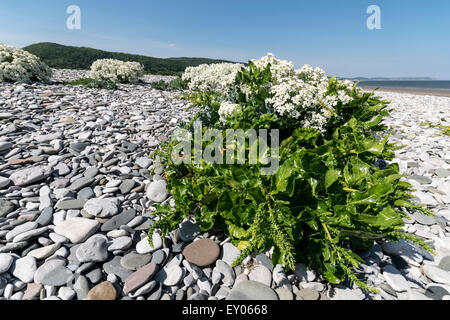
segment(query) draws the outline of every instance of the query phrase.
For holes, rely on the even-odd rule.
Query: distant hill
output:
[[[139,62],[144,65],[144,70],[149,73],[156,74],[172,75],[181,73],[189,66],[197,66],[201,64],[206,64],[226,62],[232,61],[210,59],[206,58],[190,58],[186,57],[174,58],[158,58],[139,55],[105,51],[101,50],[83,47],[66,46],[54,43],[38,43],[22,48],[25,50],[39,57],[48,65],[53,68],[62,69],[89,69],[92,63],[98,59],[116,59],[124,61],[134,61]]]

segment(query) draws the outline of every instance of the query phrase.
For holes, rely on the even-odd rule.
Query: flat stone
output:
[[[428,278],[437,283],[448,284],[450,284],[450,272],[444,270],[436,266],[429,264],[425,264],[427,265],[423,265],[422,269],[424,273]]]
[[[60,243],[57,243],[53,244],[36,249],[33,250],[28,253],[27,256],[35,257],[38,260],[44,259],[50,256],[57,251],[60,247],[61,246]]]
[[[43,285],[41,284],[36,283],[32,282],[34,283],[28,283],[23,298],[22,296],[22,300],[37,300],[39,297],[40,293],[43,288]]]
[[[101,230],[106,232],[109,231],[120,228],[120,226],[125,225],[130,221],[136,216],[136,210],[134,209],[129,209],[129,210],[114,216],[102,225]]]
[[[4,253],[13,252],[22,249],[29,244],[28,243],[27,241],[20,241],[22,242],[10,243],[9,243],[2,247],[0,247],[0,253]]]
[[[319,300],[320,296],[319,292],[318,292],[315,290],[307,288],[303,289],[301,289],[295,294],[296,296],[296,300],[310,300],[308,301],[315,300]]]
[[[105,199],[93,198],[95,199],[91,199],[86,202],[83,209],[89,214],[96,217],[103,218],[107,218],[113,216],[117,214],[119,210],[118,206],[113,202],[111,200]]]
[[[33,281],[34,275],[37,269],[37,265],[36,258],[32,257],[24,257],[18,259],[14,261],[13,262],[10,269],[11,274],[13,275],[20,280],[25,283],[29,283]]]
[[[415,175],[413,175],[408,178],[411,179],[412,179],[418,182],[423,185],[430,184],[432,183],[432,180],[430,178],[423,176]]]
[[[139,157],[141,158],[137,158],[135,161],[136,164],[143,169],[148,169],[152,163],[152,160],[148,157]]]
[[[236,276],[234,271],[229,264],[228,264],[222,260],[217,260],[216,263],[216,268],[218,273],[224,276],[222,280],[224,284],[230,287],[234,284]]]
[[[114,257],[110,259],[106,262],[103,264],[103,268],[106,273],[109,274],[114,274],[119,277],[122,281],[125,281],[127,277],[131,274],[133,272],[127,269],[126,269],[121,265],[120,261],[122,257],[118,256],[114,256]]]
[[[158,265],[160,265],[164,263],[167,257],[168,252],[169,254],[169,249],[160,249],[162,250],[158,250],[153,253],[151,259],[152,262]],[[167,250],[167,253],[164,251]]]
[[[444,256],[440,261],[438,267],[445,271],[450,272],[450,256]]]
[[[259,301],[264,300],[280,300],[276,292],[268,286],[265,285],[259,282],[248,280],[250,281],[245,281],[238,284],[233,287],[226,299],[227,300],[255,300]]]
[[[38,236],[44,233],[48,230],[48,227],[47,226],[27,231],[20,234],[14,237],[13,242],[19,242],[26,241],[33,238]]]
[[[178,284],[183,277],[184,273],[182,268],[178,265],[169,263],[169,264],[162,269],[156,274],[154,279],[158,282],[163,284],[166,286],[174,286]]]
[[[89,290],[89,283],[85,276],[79,275],[76,280],[73,286],[74,291],[75,290],[77,297],[78,300],[83,300],[87,297]]]
[[[59,234],[69,239],[73,243],[79,243],[81,242],[96,232],[100,226],[100,223],[94,220],[83,218],[78,217],[74,217],[66,220],[62,222],[55,227],[55,233]]]
[[[51,259],[46,262],[37,269],[34,275],[34,282],[44,284],[42,285],[59,286],[66,285],[73,276],[72,272],[67,268],[65,266],[65,261],[60,259]]]
[[[116,300],[117,298],[117,291],[113,284],[109,281],[105,281],[101,283],[92,288],[89,292],[86,300]]]
[[[18,235],[37,228],[38,226],[39,225],[35,222],[26,222],[20,225],[19,225],[10,231],[6,234],[5,238],[7,241],[11,241]]]
[[[61,287],[58,291],[58,296],[61,300],[65,300],[66,301],[71,300],[75,297],[76,293],[72,288],[66,287]]]
[[[276,288],[275,290],[279,298],[279,300],[288,300],[286,301],[294,300],[294,297],[292,292],[286,288],[284,287],[278,287],[280,288]]]
[[[365,297],[360,290],[356,290],[348,288],[342,285],[339,285],[335,287],[331,287],[328,291],[327,296],[332,300],[363,300]]]
[[[213,264],[218,258],[220,253],[220,249],[218,245],[214,241],[210,239],[201,239],[194,242],[185,247],[183,251],[183,255],[189,262],[201,267],[207,266]]]
[[[9,142],[0,142],[0,152],[2,152],[8,150],[13,147],[13,144]]]
[[[388,265],[384,267],[384,270],[383,275],[387,283],[397,292],[403,292],[409,290],[410,288],[407,281],[403,276],[400,271],[396,269],[393,265]]]
[[[76,256],[79,262],[102,262],[107,260],[108,258],[107,241],[103,237],[99,237],[95,236],[90,238],[84,243],[79,246],[76,252]]]
[[[134,187],[136,183],[134,180],[128,179],[123,181],[122,182],[119,187],[120,192],[124,195],[129,193]]]
[[[450,170],[441,168],[439,168],[435,170],[435,174],[439,177],[442,178],[446,178],[450,176]]]
[[[8,271],[12,264],[14,259],[13,260],[13,256],[10,254],[4,253],[0,253],[0,275]]]
[[[168,195],[169,195],[166,187],[168,183],[164,180],[157,180],[159,181],[154,181],[150,183],[147,189],[146,194],[149,199],[154,202],[159,203],[160,203],[167,199]]]
[[[154,263],[150,263],[142,267],[133,273],[129,276],[127,278],[125,281],[124,292],[126,294],[137,289],[141,287],[148,282],[155,273],[157,269],[157,267]]]
[[[136,252],[131,252],[122,257],[120,261],[121,265],[125,268],[129,270],[135,271],[144,266],[150,262],[152,258],[152,255],[148,254],[139,254]]]
[[[92,178],[83,177],[74,181],[68,188],[73,191],[78,191],[92,184],[95,180],[96,179]]]
[[[179,235],[182,241],[188,242],[192,241],[195,237],[201,233],[200,225],[189,220],[182,222],[179,231]]]
[[[52,171],[51,167],[43,166],[36,166],[38,167],[33,167],[20,170],[15,172],[9,177],[11,181],[13,181],[14,185],[19,186],[25,186],[45,179],[51,175]]]
[[[436,221],[435,217],[431,216],[425,215],[419,212],[414,212],[413,215],[415,219],[415,221],[423,225],[432,225],[436,224]]]
[[[130,237],[126,236],[122,236],[122,237],[115,238],[112,242],[108,247],[108,251],[122,250],[122,251],[126,250],[131,247],[132,243],[132,239]]]
[[[425,295],[433,300],[442,300],[443,297],[450,294],[448,290],[447,290],[441,286],[435,285],[432,285],[428,286],[425,292]]]
[[[36,220],[35,222],[40,226],[46,226],[52,221],[53,217],[53,212],[54,212],[53,208],[49,207],[42,210],[41,214],[39,216]]]
[[[86,203],[86,201],[77,199],[78,200],[66,200],[59,202],[56,206],[57,209],[62,210],[76,210],[83,209],[83,208]]]
[[[270,270],[264,266],[262,265],[255,265],[253,269],[251,271],[248,276],[251,281],[256,281],[266,285],[270,287],[272,282],[272,274]]]
[[[263,253],[259,253],[255,258],[256,262],[264,266],[271,271],[273,270],[273,264],[269,257],[265,254]]]
[[[85,274],[86,278],[88,278],[89,279],[91,283],[96,284],[102,279],[102,272],[101,268],[98,267],[91,270],[87,273]]]
[[[9,201],[2,199],[0,199],[0,218],[5,216],[14,210],[14,204]]]
[[[6,188],[11,182],[11,180],[7,178],[1,177],[0,175],[0,189]]]
[[[98,173],[99,171],[97,167],[88,167],[84,173],[84,177],[88,179],[94,178]]]
[[[137,243],[136,248],[137,253],[141,254],[145,254],[150,253],[159,249],[162,247],[162,240],[161,236],[157,233],[154,233],[152,236],[153,245],[154,247],[151,246],[147,238],[148,237],[143,238],[142,240]]]

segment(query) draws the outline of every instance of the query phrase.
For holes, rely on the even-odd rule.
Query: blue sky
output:
[[[318,0],[312,1],[292,0],[135,0],[0,0],[0,42],[21,47],[43,41],[160,57],[190,56],[220,58],[238,61],[261,57],[268,52],[274,53],[277,57],[293,61],[298,66],[306,64],[323,67],[329,74],[349,77],[358,76],[378,76],[399,77],[428,76],[440,79],[450,79],[450,0]],[[81,30],[67,30],[66,25],[67,15],[66,8],[70,5],[78,5],[81,9]],[[369,30],[366,26],[367,15],[366,10],[369,5],[378,5],[381,10],[381,30]]]

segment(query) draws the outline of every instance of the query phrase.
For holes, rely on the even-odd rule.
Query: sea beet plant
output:
[[[150,236],[158,227],[164,234],[178,228],[185,217],[194,217],[204,231],[223,228],[242,252],[233,265],[239,265],[247,255],[273,249],[272,260],[294,270],[296,262],[302,262],[309,268],[320,270],[324,278],[331,283],[339,283],[348,279],[364,289],[373,290],[360,278],[355,270],[363,261],[356,251],[371,249],[375,240],[388,239],[396,241],[402,238],[412,241],[427,250],[431,250],[423,241],[402,231],[404,210],[432,214],[427,210],[410,202],[412,187],[400,176],[398,164],[388,162],[393,159],[396,146],[389,144],[382,121],[389,113],[387,106],[389,102],[358,89],[354,84],[324,77],[323,71],[306,66],[299,70],[294,70],[289,63],[278,60],[270,55],[258,61],[250,61],[249,66],[242,69],[226,94],[203,92],[188,95],[201,109],[194,118],[202,120],[204,133],[208,126],[220,129],[280,129],[279,168],[274,175],[261,175],[261,164],[242,164],[188,163],[176,164],[172,152],[177,144],[175,139],[163,145],[157,154],[166,161],[164,174],[176,204],[175,208],[158,204],[156,214],[160,217],[148,232]],[[235,149],[227,145],[222,154]],[[193,120],[185,128],[193,130]],[[246,153],[252,147],[246,142]],[[205,141],[203,148],[212,142]]]

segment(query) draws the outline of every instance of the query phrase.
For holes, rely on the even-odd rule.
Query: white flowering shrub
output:
[[[96,80],[102,80],[111,81],[115,83],[137,83],[144,72],[144,66],[137,62],[128,62],[112,59],[99,59],[92,64],[91,69],[91,77]]]
[[[22,82],[29,83],[37,81],[41,82],[45,82],[49,81],[52,74],[51,69],[46,65],[36,56],[28,52],[18,48],[0,43],[0,82]]]
[[[237,73],[241,70],[244,65],[231,63],[221,63],[217,64],[203,64],[196,67],[187,67],[181,79],[188,82],[188,89],[193,92],[214,92],[222,94],[225,94],[231,85],[235,82]]]

